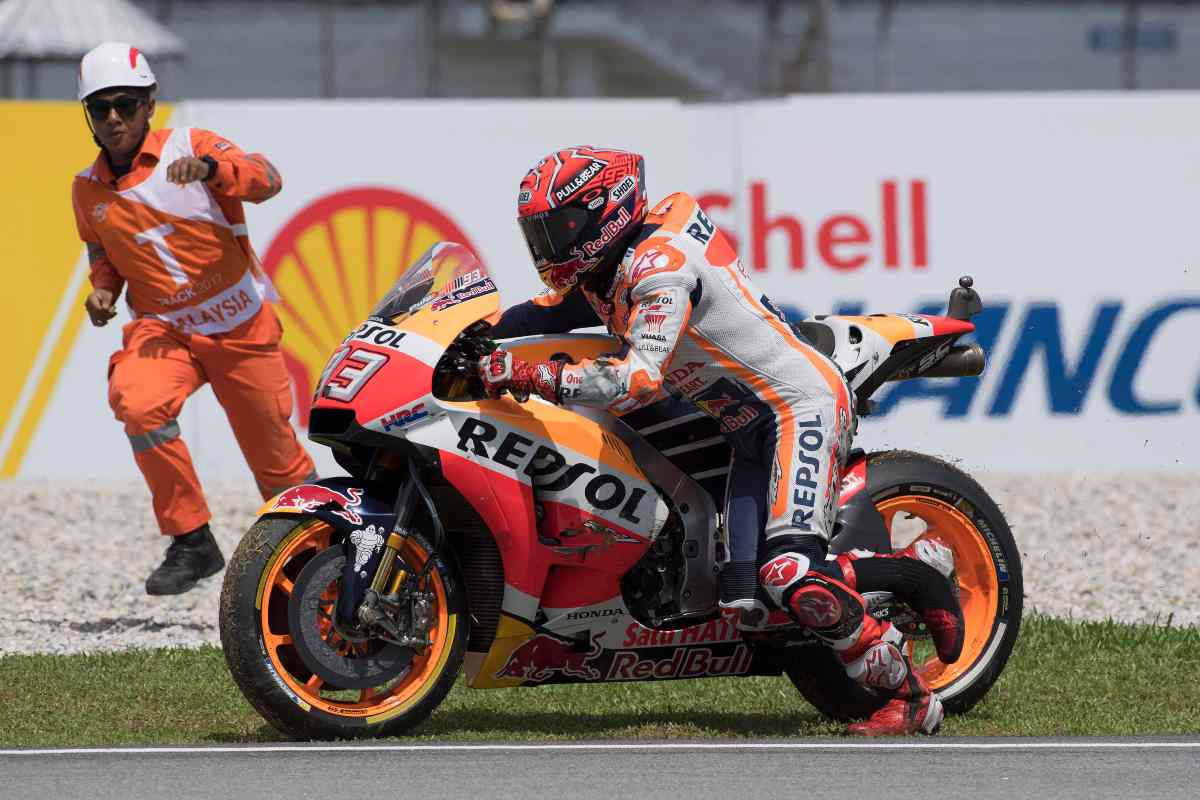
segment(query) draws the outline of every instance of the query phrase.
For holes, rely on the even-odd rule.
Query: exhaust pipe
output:
[[[986,359],[984,351],[980,345],[976,344],[952,346],[944,357],[931,367],[920,373],[919,377],[965,377],[978,376],[984,371]]]

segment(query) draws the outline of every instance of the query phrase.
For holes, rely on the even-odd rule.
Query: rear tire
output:
[[[948,666],[934,658],[917,662],[916,667],[938,694],[948,714],[964,714],[983,698],[1001,674],[1018,636],[1022,614],[1023,588],[1020,554],[1002,512],[978,483],[963,471],[937,458],[907,451],[885,451],[869,455],[867,491],[883,515],[896,550],[905,547],[911,539],[930,534],[954,549],[967,631],[960,660]],[[887,699],[849,679],[836,655],[825,646],[801,649],[784,669],[804,698],[826,716],[843,721],[867,717],[885,703]]]
[[[228,564],[220,602],[220,628],[222,645],[230,674],[250,704],[275,728],[291,737],[323,739],[376,737],[401,734],[424,720],[450,691],[461,667],[468,633],[465,594],[457,565],[449,553],[439,553],[421,589],[434,594],[434,623],[429,635],[431,644],[396,667],[379,686],[362,689],[340,689],[309,670],[295,645],[288,614],[290,594],[303,568],[319,554],[342,546],[336,533],[326,523],[308,516],[283,515],[262,518],[249,529]],[[397,564],[414,573],[423,566],[433,548],[417,533],[406,541]],[[327,631],[322,634],[343,647],[347,658],[370,658],[369,650],[378,652],[378,644],[354,645]],[[326,607],[336,596],[336,579],[322,596]],[[329,626],[319,611],[306,623]]]

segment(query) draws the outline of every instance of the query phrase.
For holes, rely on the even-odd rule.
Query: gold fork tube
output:
[[[383,593],[384,586],[389,584],[389,580],[397,557],[399,548],[403,544],[404,537],[394,532],[389,535],[378,567],[372,581],[371,589],[378,593]]]
[[[398,569],[392,577],[391,582],[388,588],[388,595],[396,594],[406,578],[408,573],[403,569]]]

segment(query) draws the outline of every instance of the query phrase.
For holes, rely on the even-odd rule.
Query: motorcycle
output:
[[[786,674],[806,700],[831,719],[867,717],[886,698],[851,681],[830,649],[777,610],[760,630],[744,631],[718,604],[723,565],[729,558],[721,511],[731,453],[716,420],[673,395],[619,417],[598,409],[485,396],[474,366],[494,345],[487,333],[501,306],[494,280],[467,247],[442,241],[402,273],[371,314],[333,353],[320,376],[310,415],[309,439],[329,447],[348,475],[291,487],[265,503],[228,564],[220,604],[220,635],[230,674],[248,701],[270,724],[291,737],[323,738],[397,735],[423,721],[444,698],[462,670],[471,688]],[[974,480],[948,462],[912,451],[854,452],[844,468],[831,553],[860,548],[887,553],[921,537],[936,537],[954,550],[967,637],[956,663],[939,662],[919,615],[890,592],[866,592],[869,612],[903,630],[909,654],[951,714],[973,707],[998,679],[1019,633],[1023,595],[1020,556],[1001,510]],[[978,344],[958,344],[983,306],[968,277],[951,294],[948,315],[817,316],[794,329],[840,365],[852,386],[859,415],[871,413],[871,395],[888,380],[979,375],[985,358]],[[605,335],[576,334],[508,340],[503,345],[529,362],[562,355],[577,359],[619,349],[617,340]]]

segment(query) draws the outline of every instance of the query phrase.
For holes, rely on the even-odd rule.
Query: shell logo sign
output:
[[[328,357],[351,330],[358,326],[399,275],[437,241],[455,241],[477,250],[457,224],[446,215],[418,197],[390,188],[365,187],[341,190],[317,199],[285,224],[268,247],[262,264],[281,295],[276,309],[285,329],[282,344],[285,360],[298,394],[301,425],[307,428],[310,397]]]

